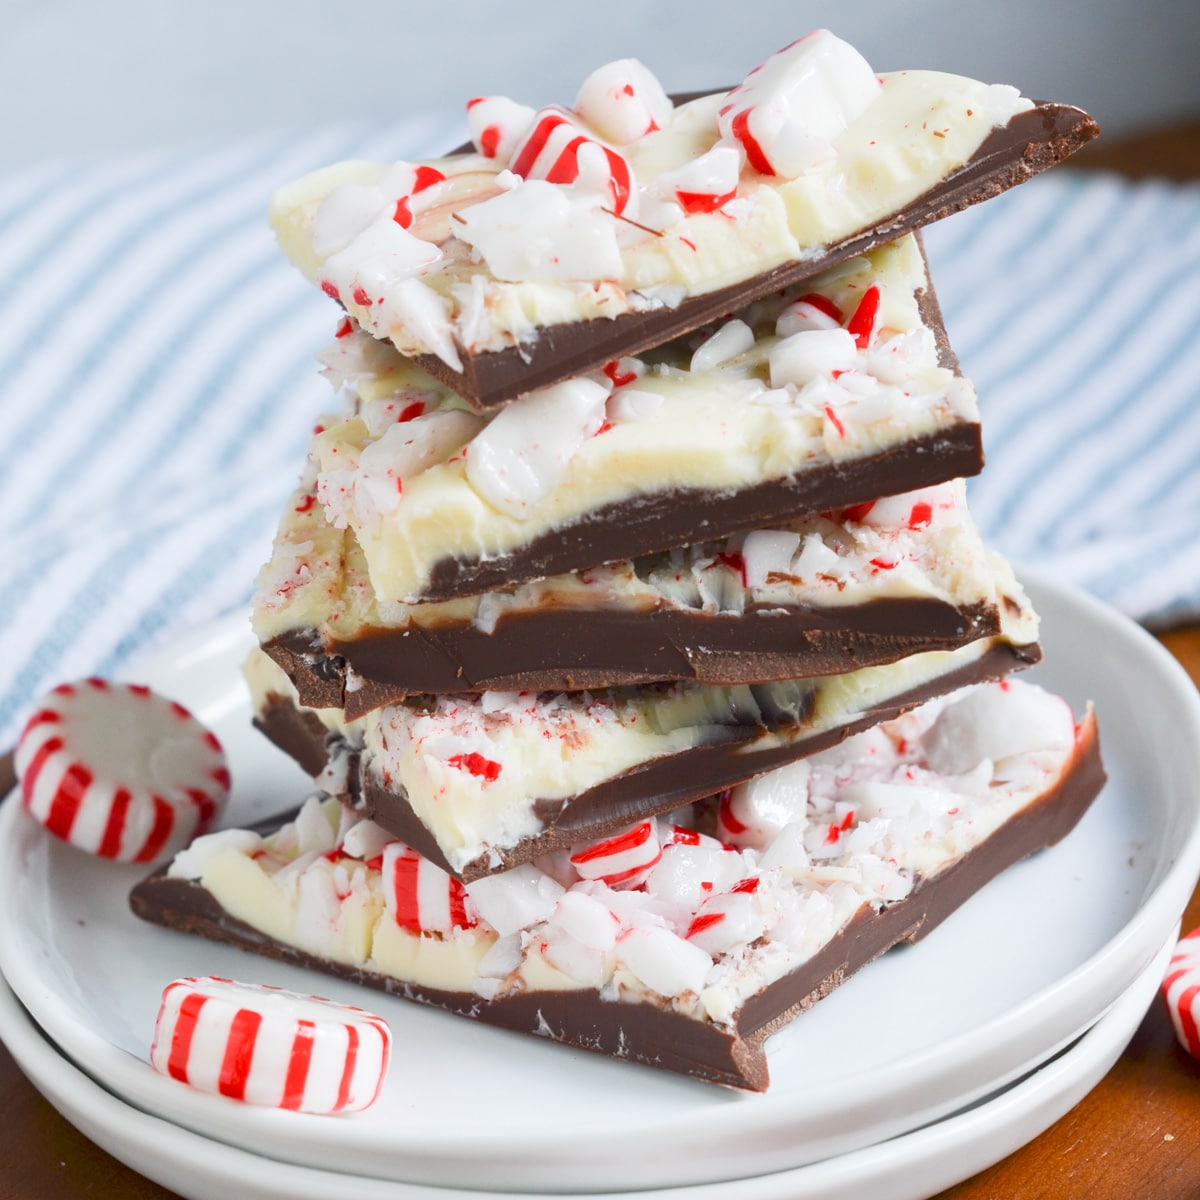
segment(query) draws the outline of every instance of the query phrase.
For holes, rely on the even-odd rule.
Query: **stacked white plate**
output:
[[[83,1131],[128,1164],[188,1197],[231,1189],[247,1197],[467,1197],[489,1192],[670,1194],[671,1200],[836,1196],[867,1189],[880,1200],[927,1196],[1003,1157],[1057,1119],[1101,1078],[1132,1036],[1154,993],[1200,867],[1200,701],[1183,672],[1150,636],[1089,598],[1036,577],[1025,579],[1043,619],[1045,662],[1032,676],[1081,707],[1095,700],[1110,784],[1066,841],[1004,873],[920,945],[887,954],[768,1043],[773,1087],[765,1096],[743,1095],[483,1027],[321,976],[142,924],[129,913],[125,896],[142,871],[88,859],[43,834],[12,801],[0,812],[0,968],[15,996],[0,991],[0,1034],[36,1085]],[[347,1120],[261,1110],[197,1093],[152,1071],[147,1058],[160,991],[173,977],[212,973],[311,991],[373,1008],[391,1023],[397,1047],[388,1084],[376,1107]],[[236,792],[226,822],[242,823],[295,804],[306,785],[301,773],[251,729],[238,666],[251,641],[241,619],[221,624],[143,665],[132,676],[186,703],[222,737],[232,760]]]

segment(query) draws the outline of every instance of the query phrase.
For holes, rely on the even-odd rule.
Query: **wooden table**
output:
[[[1163,1006],[1155,1002],[1125,1053],[1101,1083],[1075,1108],[1034,1141],[991,1168],[940,1195],[936,1200],[1070,1200],[1195,1200],[1200,1194],[1200,1063],[1190,1058],[1177,1044]],[[173,1194],[135,1173],[89,1142],[42,1099],[0,1045],[0,1200],[172,1200]],[[1200,124],[1085,149],[1072,164],[1078,169],[1110,168],[1134,177],[1158,175],[1179,179],[1200,179]],[[1200,624],[1163,635],[1162,640],[1200,686]],[[1200,891],[1197,887],[1182,921],[1185,931],[1200,926]]]

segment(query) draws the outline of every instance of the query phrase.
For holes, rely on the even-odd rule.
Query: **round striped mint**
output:
[[[155,1069],[198,1090],[257,1105],[320,1114],[360,1111],[375,1102],[381,1091],[390,1060],[391,1034],[385,1020],[361,1009],[265,985],[251,985],[217,977],[187,978],[173,981],[164,989],[149,1060]]]
[[[1180,939],[1171,959],[1162,984],[1162,990],[1170,1017],[1178,1039],[1184,1048],[1195,1057],[1200,1058],[1200,929],[1196,929]]]
[[[225,755],[217,738],[179,704],[142,687],[93,678],[58,686],[42,698],[19,739],[14,760],[26,810],[52,833],[75,846],[103,858],[126,862],[149,862],[180,849],[211,825],[228,796],[231,781]]]

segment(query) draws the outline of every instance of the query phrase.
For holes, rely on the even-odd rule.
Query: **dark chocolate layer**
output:
[[[763,482],[737,491],[676,489],[625,499],[591,511],[579,520],[548,531],[510,553],[479,559],[442,559],[434,565],[421,600],[433,601],[486,592],[513,584],[774,525],[810,513],[844,507],[978,473],[984,465],[980,425],[965,420],[945,430],[918,437],[876,454],[808,469],[793,476]]]
[[[929,699],[967,685],[994,679],[1040,660],[1039,647],[998,644],[978,660],[867,709],[841,727],[780,741],[767,737],[761,724],[724,727],[724,740],[654,759],[570,798],[536,801],[535,812],[545,827],[541,834],[490,856],[481,856],[457,872],[450,866],[430,831],[412,810],[402,789],[386,787],[356,754],[348,775],[351,800],[359,811],[439,865],[467,881],[532,860],[543,854],[607,835],[651,814],[665,812],[837,743],[848,736],[895,717]],[[285,697],[271,696],[254,722],[266,736],[302,763],[312,764],[338,747],[319,723]]]
[[[606,362],[653,347],[727,315],[753,301],[815,275],[840,262],[1007,190],[1070,156],[1099,133],[1097,123],[1081,109],[1041,101],[1033,110],[1016,115],[1006,126],[995,129],[964,165],[898,212],[804,260],[785,264],[738,284],[684,300],[676,307],[541,328],[533,340],[505,350],[474,353],[459,347],[464,372],[458,373],[431,355],[418,358],[422,367],[484,412],[519,395],[601,367]]]
[[[302,629],[268,641],[262,648],[285,670],[305,706],[343,708],[349,721],[412,694],[491,690],[566,691],[679,680],[726,685],[835,674],[892,661],[925,650],[951,649],[1000,631],[996,608],[982,603],[961,609],[933,598],[894,597],[859,604],[818,607],[754,605],[741,614],[710,614],[665,604],[655,609],[550,607],[502,615],[490,633],[468,623],[374,629],[350,641]],[[346,668],[352,668],[361,685],[345,689]]]
[[[977,847],[932,877],[919,879],[909,897],[876,911],[864,910],[820,952],[790,974],[764,988],[743,1005],[729,1029],[646,1004],[608,1002],[592,991],[539,992],[484,1001],[475,994],[448,992],[323,960],[274,940],[230,915],[199,884],[165,877],[165,869],[136,886],[129,899],[134,912],[145,920],[327,973],[415,1001],[433,1005],[501,1027],[735,1087],[766,1091],[769,1080],[764,1041],[773,1033],[898,942],[921,940],[998,873],[1035,851],[1056,844],[1073,828],[1103,785],[1105,778],[1093,719],[1082,727],[1074,758],[1059,782]]]

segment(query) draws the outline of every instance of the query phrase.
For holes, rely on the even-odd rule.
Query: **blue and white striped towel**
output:
[[[302,139],[267,138],[97,162],[51,164],[0,180],[0,746],[11,744],[34,696],[57,681],[89,673],[115,674],[127,658],[245,604],[284,497],[298,473],[313,418],[330,399],[311,357],[333,331],[333,308],[285,263],[265,225],[265,205],[274,186],[343,156],[387,158],[435,153],[463,139],[457,116],[388,126],[342,126]],[[1138,618],[1157,621],[1200,616],[1200,189],[1056,173],[932,229],[926,239],[953,342],[982,396],[990,464],[973,488],[973,506],[986,535],[1011,557],[1079,582]]]

